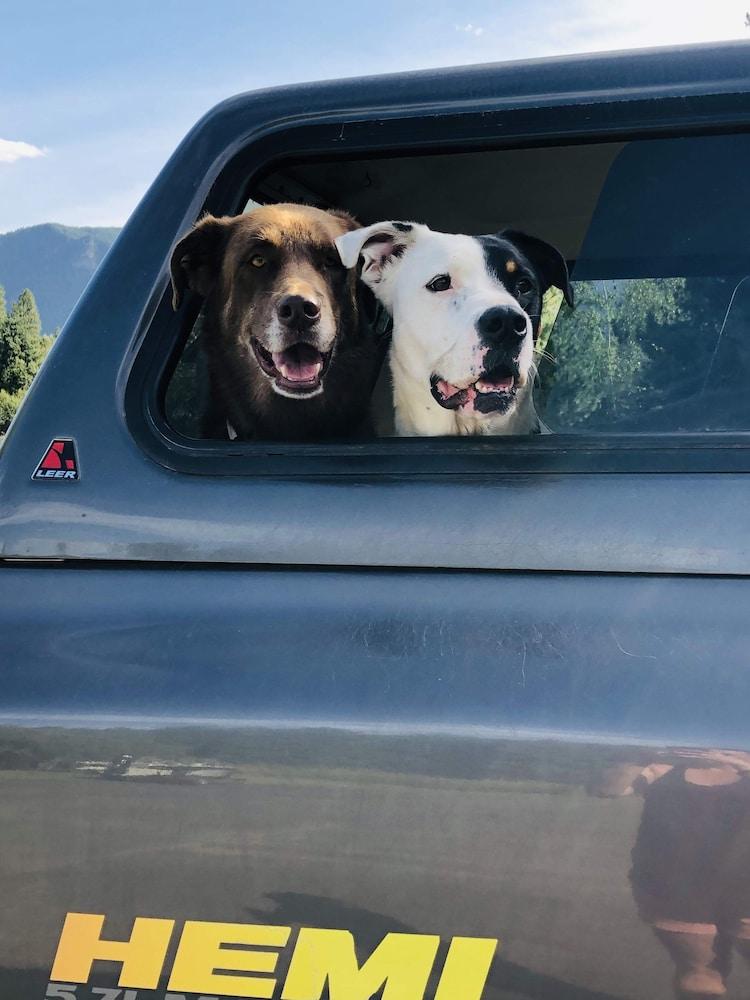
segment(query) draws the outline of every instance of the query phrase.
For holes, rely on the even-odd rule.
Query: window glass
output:
[[[750,327],[750,277],[693,277],[684,278],[641,278],[574,282],[576,302],[575,311],[560,303],[558,294],[551,296],[556,315],[540,341],[539,382],[536,398],[539,411],[550,428],[559,431],[632,432],[697,432],[750,430],[750,413],[745,402],[745,387],[750,377],[750,349],[746,335]]]
[[[536,408],[548,429],[560,433],[622,434],[750,431],[750,415],[744,390],[750,379],[750,348],[746,334],[750,326],[750,188],[745,177],[750,155],[750,135],[737,134],[535,149],[303,164],[278,169],[255,184],[249,206],[288,199],[351,211],[364,225],[389,218],[424,222],[436,230],[477,234],[514,227],[558,246],[569,262],[576,307],[565,305],[560,291],[552,287],[545,297],[537,349]],[[176,367],[166,393],[166,416],[172,427],[191,437],[199,437],[207,393],[200,316]],[[376,393],[377,406],[384,406],[385,394]]]
[[[204,437],[202,421],[202,415],[205,411],[210,388],[207,375],[205,355],[202,347],[203,329],[203,316],[199,315],[180,357],[172,377],[168,383],[165,401],[165,414],[170,425],[186,437],[197,439]]]
[[[743,178],[750,149],[750,136],[732,135],[632,142],[620,151],[610,167],[573,269],[576,309],[559,306],[543,334],[537,402],[547,424],[557,431],[672,433],[750,430],[750,415],[744,389],[750,378],[750,248],[747,237],[750,218],[750,189]],[[548,310],[561,298],[553,294]]]

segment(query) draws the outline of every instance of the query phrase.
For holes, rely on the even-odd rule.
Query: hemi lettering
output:
[[[243,975],[233,976],[219,970],[242,972],[273,973],[276,967],[278,956],[275,952],[250,950],[226,949],[222,946],[251,945],[280,949],[285,946],[291,932],[291,927],[209,922],[186,921],[168,985],[169,991],[182,991],[190,993],[210,993],[262,1000],[269,1000],[273,995],[276,983],[274,978]]]
[[[389,933],[360,966],[353,936],[348,930],[301,928],[294,944],[280,1000],[369,1000],[375,993],[383,1000],[423,1000],[434,968],[440,940],[436,935]],[[172,967],[165,1000],[182,1000],[185,994],[201,994],[200,1000],[227,997],[267,1000],[279,995],[275,974],[280,951],[290,942],[291,927],[186,920]],[[175,920],[135,917],[129,941],[103,940],[104,915],[68,913],[65,920],[51,974],[53,982],[88,984],[94,962],[105,961],[121,963],[118,986],[138,990],[155,990],[170,968],[165,966]],[[432,1000],[482,1000],[498,940],[455,936],[451,942]]]
[[[153,989],[157,988],[175,921],[167,919],[156,919],[136,917],[129,941],[123,942],[101,939],[105,916],[96,914],[67,913],[51,974],[52,979],[59,982],[86,983],[90,977],[92,964],[98,959],[123,963],[118,984],[122,987]]]
[[[480,1000],[483,993],[498,943],[497,939],[454,937],[451,942],[441,977],[433,1000]]]
[[[382,1000],[422,1000],[434,962],[440,940],[438,936],[394,933],[387,934],[361,969],[356,958],[353,935],[349,931],[301,928],[294,951],[282,995],[282,1000],[321,1000],[327,982],[329,1000],[368,1000],[382,988]]]

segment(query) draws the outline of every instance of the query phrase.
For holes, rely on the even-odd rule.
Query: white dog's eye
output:
[[[529,294],[532,292],[533,288],[532,282],[525,278],[522,278],[517,282],[516,289],[518,296],[524,296]]]
[[[439,292],[447,290],[451,287],[451,278],[449,274],[442,274],[433,278],[425,287],[432,292]]]

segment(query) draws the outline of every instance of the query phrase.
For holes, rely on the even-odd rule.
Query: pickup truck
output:
[[[241,997],[293,1000],[650,1000],[747,994],[750,984],[750,424],[746,344],[750,263],[750,46],[738,43],[503,64],[295,86],[242,95],[217,106],[184,139],[130,219],[73,312],[8,433],[0,454],[0,997],[9,1000],[170,1000]],[[578,340],[584,360],[595,343],[633,362],[593,378],[578,357],[559,362],[556,433],[528,438],[282,442],[201,440],[190,423],[200,383],[196,299],[171,310],[168,267],[172,246],[204,212],[235,215],[249,204],[288,200],[348,208],[365,224],[385,218],[415,219],[447,231],[488,232],[509,224],[535,232],[564,249],[580,298],[573,333],[590,330],[596,301],[624,312],[638,301],[648,329]],[[687,294],[702,319],[676,321]],[[613,392],[627,375],[633,387],[627,406]],[[569,395],[586,382],[597,402]]]

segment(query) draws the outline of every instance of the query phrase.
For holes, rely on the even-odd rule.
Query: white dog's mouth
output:
[[[332,351],[322,352],[309,343],[300,341],[279,352],[270,352],[253,337],[252,345],[255,356],[261,369],[268,378],[273,380],[273,388],[282,395],[298,398],[306,398],[321,393],[323,388],[322,382],[331,359]]]
[[[433,375],[430,380],[431,392],[436,401],[443,407],[450,410],[466,409],[480,413],[503,412],[509,409],[515,399],[518,389],[524,385],[526,380],[514,366],[500,365],[490,371],[486,371],[475,381],[463,387],[452,384],[438,375]]]

